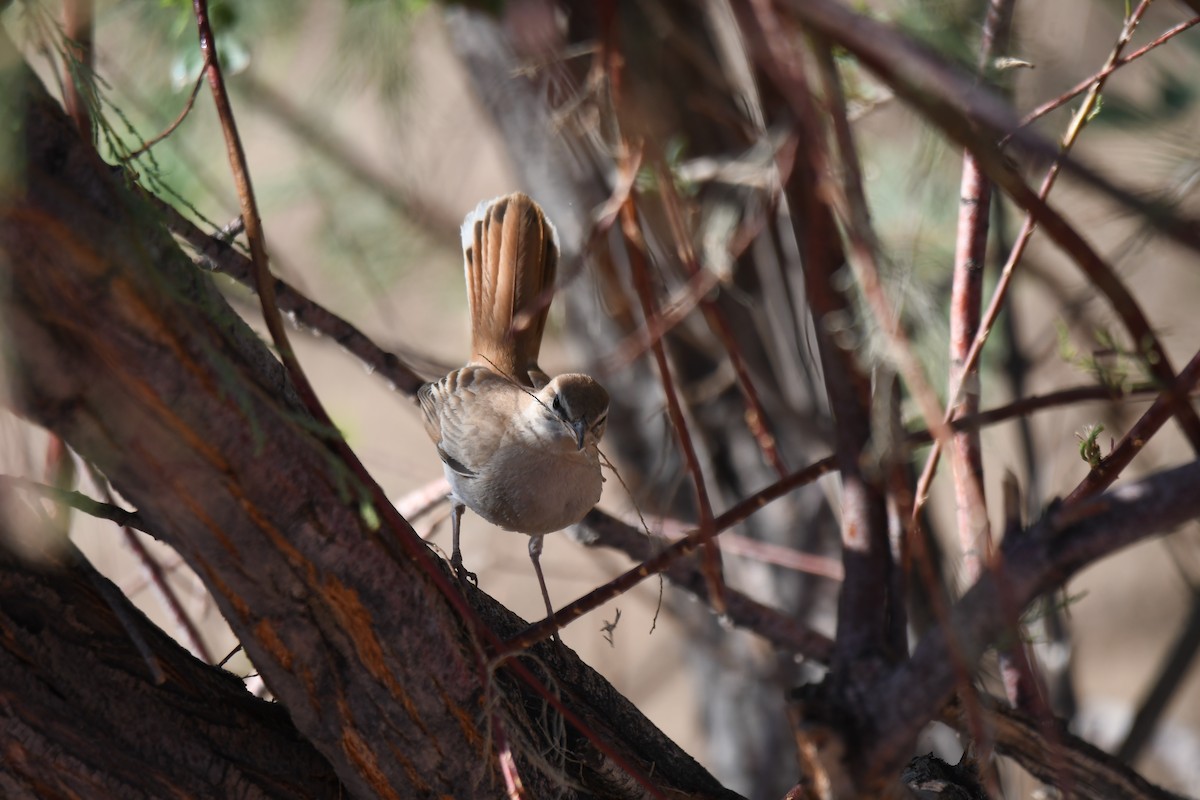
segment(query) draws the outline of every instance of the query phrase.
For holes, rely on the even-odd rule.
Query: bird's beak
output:
[[[588,429],[586,419],[580,419],[571,423],[571,427],[574,431],[576,435],[578,449],[580,450],[584,449],[585,436]]]

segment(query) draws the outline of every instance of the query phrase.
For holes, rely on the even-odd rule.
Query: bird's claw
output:
[[[450,563],[452,570],[457,578],[462,582],[469,582],[476,587],[478,587],[478,579],[476,574],[465,569],[462,561],[461,554],[456,553],[450,558]]]

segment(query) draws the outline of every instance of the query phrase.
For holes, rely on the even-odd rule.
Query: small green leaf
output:
[[[363,499],[359,505],[359,514],[364,523],[370,531],[378,531],[381,525],[381,520],[373,504],[368,500]]]
[[[1081,432],[1075,435],[1080,442],[1079,452],[1082,459],[1093,469],[1098,469],[1103,459],[1100,447],[1097,442],[1098,435],[1105,430],[1104,425],[1098,424],[1085,426]]]

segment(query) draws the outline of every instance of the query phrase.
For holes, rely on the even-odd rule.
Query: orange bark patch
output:
[[[347,728],[343,730],[341,741],[343,751],[379,797],[400,799],[380,768],[374,750],[368,746],[366,742],[355,728]],[[413,788],[423,794],[428,794],[429,788],[410,764],[403,763],[406,776]],[[340,713],[341,719],[353,719],[353,714],[346,706],[344,698],[339,698]]]
[[[264,619],[255,625],[254,631],[256,639],[281,666],[288,671],[292,671],[292,654],[275,631],[271,623]]]
[[[330,576],[325,582],[324,588],[329,604],[339,623],[352,639],[359,657],[367,671],[384,685],[424,734],[429,733],[411,699],[388,667],[381,643],[375,633],[372,617],[359,601],[358,592]]]

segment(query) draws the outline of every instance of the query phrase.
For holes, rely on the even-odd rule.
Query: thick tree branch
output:
[[[105,473],[151,527],[178,550],[202,579],[273,693],[288,710],[296,727],[333,766],[350,795],[363,797],[476,796],[502,783],[489,732],[502,719],[522,778],[532,796],[666,797],[675,792],[702,797],[732,797],[571,654],[546,647],[536,651],[576,726],[557,739],[544,723],[548,698],[530,691],[531,670],[522,662],[480,672],[480,648],[445,595],[433,588],[429,568],[445,569],[422,551],[403,558],[372,530],[382,513],[315,432],[278,363],[157,223],[157,215],[136,194],[114,183],[114,173],[83,148],[64,117],[26,71],[15,71],[1,89],[7,119],[20,120],[18,192],[0,204],[0,269],[7,291],[0,316],[15,347],[7,351],[16,384],[14,399],[22,413],[52,429]],[[481,593],[471,592],[475,612],[501,636],[523,624]],[[633,782],[621,763],[653,777],[650,787]],[[553,765],[540,756],[554,745],[562,760]]]
[[[1088,800],[1108,800],[1119,797],[1134,800],[1178,800],[1178,796],[1152,784],[1119,759],[1070,733],[1062,723],[1056,720],[1049,737],[1046,732],[1044,723],[1021,712],[1003,707],[994,701],[988,700],[984,703],[985,720],[994,739],[997,751],[1013,759],[1031,774],[1048,785],[1069,790],[1070,796]],[[964,728],[960,704],[956,703],[947,708],[942,718],[953,726]]]
[[[160,796],[273,798],[338,798],[346,796],[331,767],[296,731],[283,707],[254,698],[236,676],[196,660],[147,619],[69,545],[60,555],[37,564],[23,564],[0,549],[0,736],[6,743],[6,757],[0,760],[0,792],[7,798]],[[125,625],[132,625],[159,668],[157,682]],[[0,519],[0,542],[16,532]],[[24,532],[35,537],[45,532]]]
[[[878,739],[869,762],[880,769],[899,766],[919,729],[948,701],[956,683],[949,655],[950,640],[970,663],[977,663],[987,648],[1002,638],[1012,625],[1007,609],[1023,609],[1038,596],[1061,586],[1084,567],[1138,541],[1167,532],[1200,515],[1200,494],[1194,490],[1200,479],[1200,462],[1194,462],[1081,502],[1059,514],[1053,511],[1022,535],[1005,541],[994,563],[954,607],[950,627],[933,630],[920,641],[911,659],[873,689],[874,723]]]

